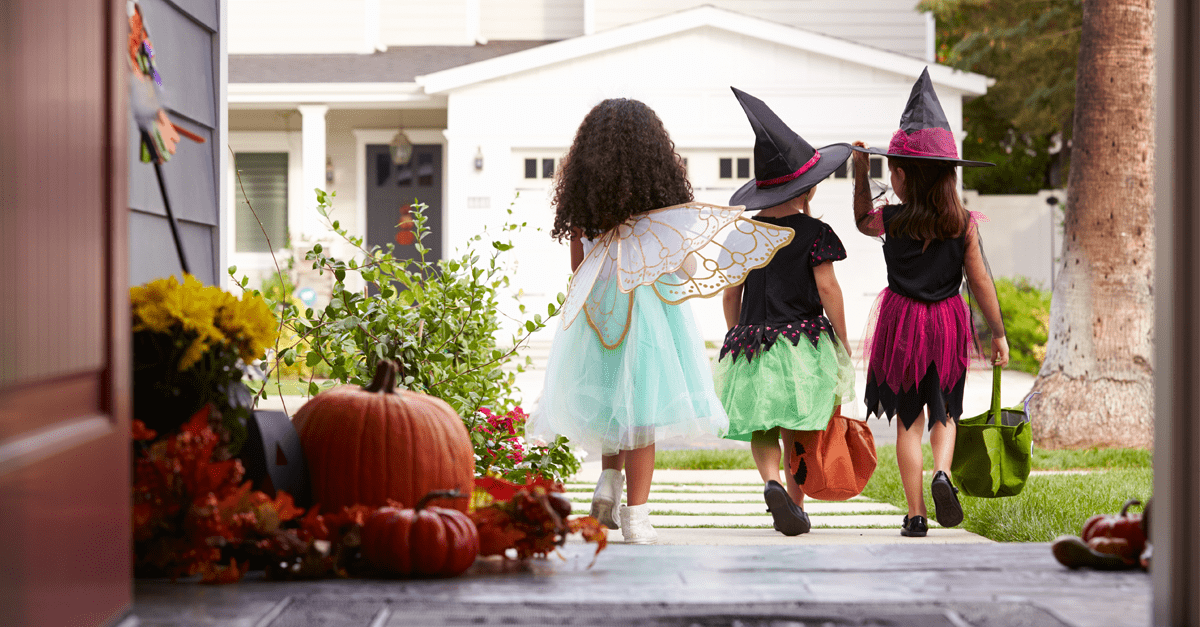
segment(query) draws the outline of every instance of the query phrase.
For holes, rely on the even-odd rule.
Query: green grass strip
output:
[[[748,525],[744,524],[726,525],[709,524],[697,525],[668,525],[654,524],[655,529],[773,529],[772,525]],[[898,535],[899,525],[898,523],[894,525],[856,525],[852,526],[822,525],[812,527],[813,530],[829,529],[838,530],[879,529],[896,529]],[[803,542],[803,540],[798,540],[798,542]]]
[[[1021,494],[1014,497],[987,499],[959,496],[965,513],[961,528],[1000,542],[1048,542],[1060,535],[1077,535],[1086,519],[1097,513],[1115,514],[1128,498],[1146,499],[1153,490],[1153,469],[1136,467],[1101,470],[1087,474],[1041,475],[1031,476]],[[862,495],[907,509],[895,456],[895,447],[879,446],[877,468]],[[922,480],[926,502],[932,516],[932,500],[929,493],[929,475]]]
[[[1129,468],[1150,468],[1152,464],[1152,453],[1146,449],[1095,448],[1080,450],[1048,450],[1035,448],[1031,463],[1032,470],[1106,469]],[[718,470],[752,470],[756,468],[749,450],[665,450],[656,452],[655,469]],[[928,444],[924,445],[926,469],[932,469],[932,454]],[[882,445],[877,448],[878,452],[889,447],[894,449],[894,445]]]
[[[714,517],[723,516],[754,516],[758,515],[769,516],[769,514],[753,512],[715,512],[711,513],[695,512],[687,512],[672,510],[651,510],[650,515],[667,516],[710,516]],[[836,516],[850,516],[885,515],[889,516],[902,515],[895,510],[871,510],[873,511],[837,512],[810,513],[810,517],[821,518]]]

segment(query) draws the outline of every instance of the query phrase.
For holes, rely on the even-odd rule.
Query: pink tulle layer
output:
[[[950,389],[964,375],[970,363],[972,342],[971,318],[966,303],[959,295],[934,303],[926,303],[904,297],[885,288],[876,300],[868,325],[862,354],[869,359],[869,371],[877,383],[887,385],[897,393],[913,389],[923,377],[931,364],[936,364],[941,389]]]

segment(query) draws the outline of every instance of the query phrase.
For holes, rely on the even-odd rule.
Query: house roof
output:
[[[370,54],[229,54],[229,83],[410,83],[419,75],[428,74],[546,45],[553,42],[543,41],[493,41],[486,44],[470,46],[401,46]]]
[[[927,65],[934,83],[957,89],[969,95],[985,95],[991,79],[979,74],[957,70],[893,52],[706,5],[583,36],[577,37],[441,70],[417,75],[416,81],[427,94],[439,94],[462,87],[626,46],[702,28],[715,28],[810,52],[850,61],[916,79]]]

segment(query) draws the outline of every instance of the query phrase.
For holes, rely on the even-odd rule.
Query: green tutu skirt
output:
[[[749,442],[752,432],[769,430],[778,427],[794,430],[825,430],[836,405],[855,401],[854,371],[849,354],[839,341],[823,333],[815,348],[807,338],[802,337],[796,345],[781,336],[768,350],[759,353],[748,361],[745,355],[728,354],[716,363],[714,376],[717,393],[729,417],[729,427],[726,438]]]

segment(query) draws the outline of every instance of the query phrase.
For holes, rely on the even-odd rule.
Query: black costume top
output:
[[[824,314],[812,267],[822,263],[845,259],[847,255],[840,239],[826,223],[801,213],[779,217],[756,216],[754,220],[793,229],[796,234],[789,244],[778,251],[768,265],[751,271],[744,282],[738,323],[728,331],[720,355],[722,359],[730,352],[736,360],[738,354],[744,354],[748,361],[760,352],[768,349],[781,334],[796,345],[802,336],[807,337],[815,347],[823,331],[834,337],[832,325]]]
[[[883,251],[887,268],[888,288],[895,293],[911,299],[928,303],[937,302],[960,294],[963,278],[963,265],[966,248],[966,234],[965,229],[963,235],[954,239],[932,240],[926,245],[926,240],[895,236],[889,233],[884,238]],[[887,205],[882,208],[882,216],[885,226],[903,209],[905,205]]]

